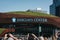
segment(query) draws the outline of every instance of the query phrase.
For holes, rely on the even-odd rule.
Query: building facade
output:
[[[29,15],[31,16],[27,15],[15,14],[11,13],[13,14],[9,13],[0,13],[0,28],[8,28],[6,29],[11,28],[15,29],[14,34],[20,34],[18,35],[23,34],[24,34],[24,35],[29,33],[33,33],[38,36],[42,36],[41,35],[49,37],[53,35],[55,35],[55,29],[56,31],[60,30],[60,18],[56,17],[46,17],[42,16],[44,17],[40,16],[33,16]],[[5,34],[5,30],[3,34],[0,34],[1,35]],[[9,30],[9,32],[10,32],[10,31]],[[7,32],[6,31],[6,33],[7,33]]]
[[[53,0],[53,4],[51,5],[50,6],[50,12],[52,15],[59,16],[60,18],[60,0]]]

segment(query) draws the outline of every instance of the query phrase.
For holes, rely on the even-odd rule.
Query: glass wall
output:
[[[56,16],[59,16],[60,18],[60,6],[56,7]]]
[[[2,24],[4,25],[1,24],[0,26],[2,26],[2,28],[15,28],[15,30],[14,34],[23,34],[34,33],[35,35],[39,35],[40,37],[40,35],[47,36],[48,35],[49,36],[53,35],[55,28],[56,27],[51,24],[44,24],[34,23],[36,24],[28,23],[19,23],[15,24],[11,23],[13,24]]]

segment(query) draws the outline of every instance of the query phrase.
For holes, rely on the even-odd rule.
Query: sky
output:
[[[0,0],[0,12],[4,12],[17,11],[24,11],[28,9],[33,9],[31,10],[38,8],[40,8],[45,11],[49,12],[49,7],[52,3],[52,0]]]

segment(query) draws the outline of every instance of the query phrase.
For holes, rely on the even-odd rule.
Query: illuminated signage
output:
[[[49,21],[45,18],[14,18],[13,16],[12,21],[13,22],[46,22]]]
[[[47,22],[47,19],[45,18],[17,18],[17,20],[15,21],[20,22]]]
[[[16,18],[13,17],[12,20],[12,22],[16,22]]]

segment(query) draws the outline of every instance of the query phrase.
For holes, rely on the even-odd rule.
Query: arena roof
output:
[[[39,16],[50,17],[57,17],[46,13],[35,12],[29,11],[30,12],[24,11],[17,11],[15,12],[6,12],[10,14],[15,14],[26,15],[35,16]]]

